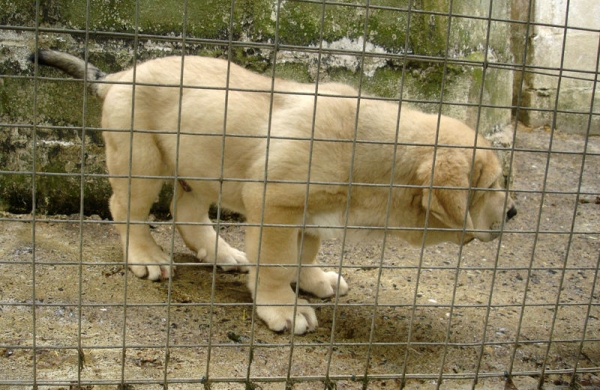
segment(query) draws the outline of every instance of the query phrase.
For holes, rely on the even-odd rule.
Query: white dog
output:
[[[173,213],[180,235],[200,259],[231,267],[248,265],[247,257],[217,236],[207,213],[212,202],[247,216],[246,252],[251,264],[247,283],[257,305],[257,315],[275,332],[290,329],[299,334],[314,330],[318,323],[314,310],[302,299],[298,299],[290,285],[298,279],[300,288],[321,298],[347,293],[347,282],[335,272],[326,272],[314,265],[321,239],[334,235],[381,231],[385,228],[415,245],[449,241],[461,244],[476,238],[486,242],[497,237],[504,222],[517,214],[512,201],[500,187],[501,167],[489,143],[464,124],[451,118],[413,111],[394,103],[361,96],[351,87],[336,83],[315,85],[280,80],[258,75],[220,59],[190,56],[161,58],[142,63],[132,69],[107,75],[76,57],[47,49],[37,52],[37,63],[57,67],[75,77],[89,80],[91,92],[104,100],[102,124],[113,194],[109,202],[114,221],[131,221],[128,237],[125,223],[116,224],[128,256],[127,263],[134,274],[154,280],[171,277],[170,259],[154,241],[146,224],[148,213],[161,188],[164,176],[181,177]]]

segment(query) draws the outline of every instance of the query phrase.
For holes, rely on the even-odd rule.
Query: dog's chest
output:
[[[332,211],[328,212],[324,212],[315,214],[309,214],[307,217],[307,224],[308,228],[306,229],[307,233],[316,235],[324,240],[344,237],[343,236],[345,223],[344,212],[340,211]]]

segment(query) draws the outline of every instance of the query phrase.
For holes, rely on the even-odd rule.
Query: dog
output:
[[[392,102],[361,95],[352,87],[337,83],[305,84],[255,74],[226,60],[193,56],[160,58],[144,62],[128,70],[109,75],[76,56],[43,48],[30,58],[39,64],[58,68],[76,78],[87,80],[90,92],[103,100],[102,126],[111,186],[110,210],[121,238],[127,265],[136,276],[155,280],[172,277],[171,259],[155,242],[145,221],[165,179],[177,178],[172,211],[177,228],[187,246],[202,260],[226,267],[249,268],[248,286],[256,305],[257,315],[274,331],[290,330],[300,335],[313,330],[319,325],[314,311],[305,299],[299,299],[290,285],[297,283],[300,289],[321,298],[347,294],[348,285],[340,274],[318,268],[316,258],[322,239],[334,236],[361,237],[389,232],[416,246],[448,241],[463,245],[475,238],[486,242],[498,237],[506,221],[517,215],[514,203],[501,185],[502,169],[488,142],[463,122],[445,116],[426,114]],[[213,202],[247,216],[246,254],[232,247],[216,234],[207,212]]]

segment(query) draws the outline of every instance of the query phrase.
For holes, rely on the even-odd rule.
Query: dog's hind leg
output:
[[[310,234],[303,234],[299,233],[298,240],[298,250],[301,255],[302,266],[300,271],[299,286],[302,290],[321,298],[331,297],[337,293],[344,296],[348,290],[348,286],[345,280],[338,273],[331,271],[325,272],[322,268],[317,265],[316,258],[320,245],[320,238]]]
[[[178,210],[172,210],[172,214],[174,215],[178,230],[187,246],[193,251],[196,252],[197,256],[201,261],[215,263],[225,270],[231,270],[239,267],[243,267],[248,262],[244,253],[232,247],[216,233],[208,214],[209,205],[204,202],[196,196],[193,190],[186,190],[179,184],[175,203]]]
[[[114,133],[107,131],[103,134],[106,140],[107,158],[107,164],[110,175],[123,176],[129,176],[130,170],[132,178],[124,177],[110,177],[113,194],[110,199],[110,209],[120,235],[127,265],[136,276],[156,280],[170,277],[172,273],[169,257],[152,238],[147,220],[150,209],[157,198],[163,183],[163,179],[135,178],[136,175],[153,176],[161,176],[164,172],[164,167],[159,150],[150,134],[134,134],[130,160],[130,135],[126,133]]]

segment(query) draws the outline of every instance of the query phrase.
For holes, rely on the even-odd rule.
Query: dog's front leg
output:
[[[301,218],[291,213],[289,209],[280,210],[269,210],[269,215],[265,214],[265,224],[270,225],[277,224],[281,226],[249,227],[246,234],[246,243],[247,255],[256,266],[251,266],[248,278],[248,285],[257,306],[257,314],[268,326],[271,330],[279,332],[292,329],[296,334],[303,334],[316,328],[318,323],[314,309],[308,306],[308,301],[297,298],[295,293],[290,284],[295,281],[298,270],[298,227],[292,226],[301,222]]]

